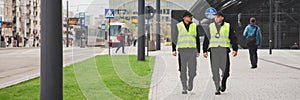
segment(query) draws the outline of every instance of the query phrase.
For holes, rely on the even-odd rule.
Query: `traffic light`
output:
[[[151,6],[147,6],[145,7],[145,11],[146,13],[145,18],[148,19],[148,20],[153,18],[154,16],[155,11],[153,7]]]

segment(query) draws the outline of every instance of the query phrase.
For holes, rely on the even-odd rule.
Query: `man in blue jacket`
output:
[[[250,23],[245,29],[243,35],[247,40],[247,45],[249,50],[251,65],[253,66],[250,68],[254,69],[257,68],[257,64],[258,58],[257,53],[257,49],[261,47],[260,46],[262,42],[262,34],[260,29],[256,24],[256,19],[253,17],[250,18]],[[253,42],[251,42],[250,38],[255,38]]]

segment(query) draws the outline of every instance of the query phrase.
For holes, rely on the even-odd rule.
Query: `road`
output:
[[[5,49],[0,49],[0,88],[2,88],[15,84],[34,78],[40,75],[40,48],[9,48]],[[73,47],[75,48],[70,47],[72,48],[64,48],[63,51],[63,65],[66,66],[71,64],[77,62],[87,59],[96,55],[99,54],[105,50],[105,48],[95,47],[97,48],[81,48]]]

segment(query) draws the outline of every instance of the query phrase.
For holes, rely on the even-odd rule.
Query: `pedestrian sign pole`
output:
[[[109,24],[108,32],[109,30],[108,35],[109,33],[108,38],[108,42],[109,50],[108,54],[110,55],[111,50],[110,49],[110,43],[112,46],[112,42],[110,40],[110,22],[112,18],[113,20],[114,16],[114,9],[105,9],[105,18],[108,18],[109,19],[108,26]]]
[[[2,48],[2,41],[5,41],[3,40],[2,39],[2,16],[0,16],[0,48]]]

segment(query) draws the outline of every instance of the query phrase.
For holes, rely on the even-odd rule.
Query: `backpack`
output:
[[[120,42],[122,39],[122,35],[120,33],[117,37],[117,38]]]

